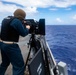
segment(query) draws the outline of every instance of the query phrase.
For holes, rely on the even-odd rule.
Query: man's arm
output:
[[[20,20],[16,19],[15,19],[11,22],[11,26],[15,28],[19,33],[20,35],[24,37],[25,36],[29,33],[29,27],[24,28],[24,27],[21,22]]]

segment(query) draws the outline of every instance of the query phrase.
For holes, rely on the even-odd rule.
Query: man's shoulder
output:
[[[14,18],[13,16],[8,16],[4,18],[3,21],[11,22]]]
[[[11,21],[15,18],[12,16],[9,16],[5,17],[2,21],[2,23],[6,24],[5,23],[7,24],[12,22]]]
[[[19,19],[15,18],[14,18],[11,23],[11,25],[16,25],[16,26],[21,24],[21,21]]]
[[[14,19],[14,17],[12,16],[8,16],[3,19],[8,19],[6,20],[10,19]]]
[[[21,21],[19,19],[15,18],[14,17],[13,21]]]

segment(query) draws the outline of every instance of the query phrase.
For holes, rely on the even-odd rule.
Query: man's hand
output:
[[[23,23],[27,29],[30,29],[30,25],[26,23],[28,22],[24,21],[23,22]]]
[[[30,26],[28,25],[26,25],[26,28],[30,29]]]

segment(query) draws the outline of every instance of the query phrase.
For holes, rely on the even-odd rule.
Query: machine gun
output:
[[[57,64],[49,47],[48,43],[46,41],[45,36],[44,32],[45,34],[45,19],[41,19],[40,22],[40,23],[43,27],[44,28],[43,31],[44,29],[43,33],[39,34],[31,33],[31,36],[29,42],[29,47],[30,47],[26,62],[25,71],[27,66],[28,67],[29,75],[68,75],[66,65],[66,63],[62,62],[60,62]],[[32,56],[31,58],[31,54],[32,52]]]

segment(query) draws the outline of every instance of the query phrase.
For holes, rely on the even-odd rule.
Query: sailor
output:
[[[19,36],[21,36],[26,37],[24,36],[28,35],[30,27],[29,25],[26,25],[26,27],[23,26],[22,21],[25,19],[26,15],[25,11],[21,9],[16,9],[18,10],[15,10],[13,14],[15,15],[13,16],[9,16],[3,19],[1,27],[1,38],[0,43],[1,41],[0,47],[1,45],[1,51],[2,63],[0,65],[0,75],[4,75],[6,71],[6,70],[10,63],[12,64],[13,68],[13,75],[24,75],[24,70],[25,66],[24,61],[22,56],[21,51],[18,44],[17,43],[19,40]]]

